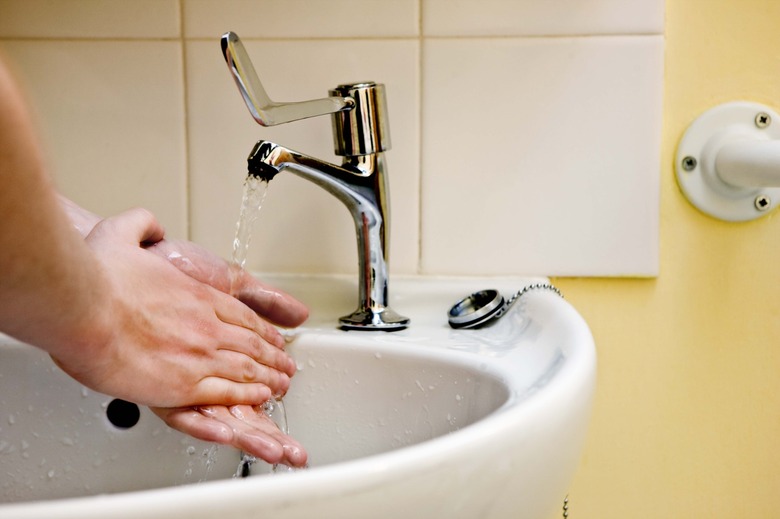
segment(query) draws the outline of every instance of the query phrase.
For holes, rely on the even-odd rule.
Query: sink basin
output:
[[[394,279],[394,306],[413,318],[411,329],[399,333],[336,331],[335,321],[354,302],[352,279],[283,277],[269,281],[297,295],[312,307],[312,317],[305,327],[290,333],[289,350],[300,368],[284,401],[289,431],[309,451],[309,470],[273,473],[265,463],[253,464],[249,477],[235,478],[241,454],[236,451],[192,439],[169,429],[149,411],[88,390],[66,376],[39,350],[3,337],[0,344],[0,518],[194,518],[228,517],[320,518],[413,517],[548,518],[557,515],[578,462],[588,422],[595,375],[595,349],[588,328],[574,308],[550,291],[530,290],[498,324],[479,330],[453,330],[447,326],[446,311],[456,300],[478,289],[496,288],[507,294],[537,280]]]

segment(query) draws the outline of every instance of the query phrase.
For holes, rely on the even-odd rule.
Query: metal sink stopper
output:
[[[559,289],[548,283],[536,283],[525,287],[516,292],[507,302],[497,289],[489,289],[475,292],[459,301],[451,307],[448,313],[448,321],[450,326],[455,329],[465,329],[478,328],[488,324],[492,324],[506,314],[518,298],[531,290],[549,290],[563,297]]]

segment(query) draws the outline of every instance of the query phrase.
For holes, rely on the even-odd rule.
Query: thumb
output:
[[[134,208],[100,221],[90,233],[88,237],[102,237],[124,242],[143,244],[152,244],[164,239],[164,228],[150,211],[142,208]]]

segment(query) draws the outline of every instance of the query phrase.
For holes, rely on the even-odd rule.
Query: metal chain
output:
[[[518,291],[505,303],[504,307],[493,316],[492,320],[499,319],[509,311],[517,299],[518,299],[531,290],[548,290],[553,292],[563,298],[561,291],[556,287],[548,283],[536,283],[527,286]]]

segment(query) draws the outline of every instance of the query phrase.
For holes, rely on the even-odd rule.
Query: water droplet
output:
[[[382,358],[382,354],[378,352],[377,351],[374,355],[376,359],[380,359]]]
[[[7,418],[9,425],[13,425],[16,423],[16,419],[14,415],[13,414],[9,414],[8,419]]]
[[[275,398],[272,397],[272,398],[267,401],[263,404],[263,411],[268,417],[272,417],[273,414],[277,406],[277,402]]]
[[[186,452],[188,455],[192,455],[195,454],[196,450],[197,449],[193,446],[191,445],[187,447]]]
[[[49,479],[53,479],[55,475],[55,471],[53,469],[48,471],[47,475]]]

